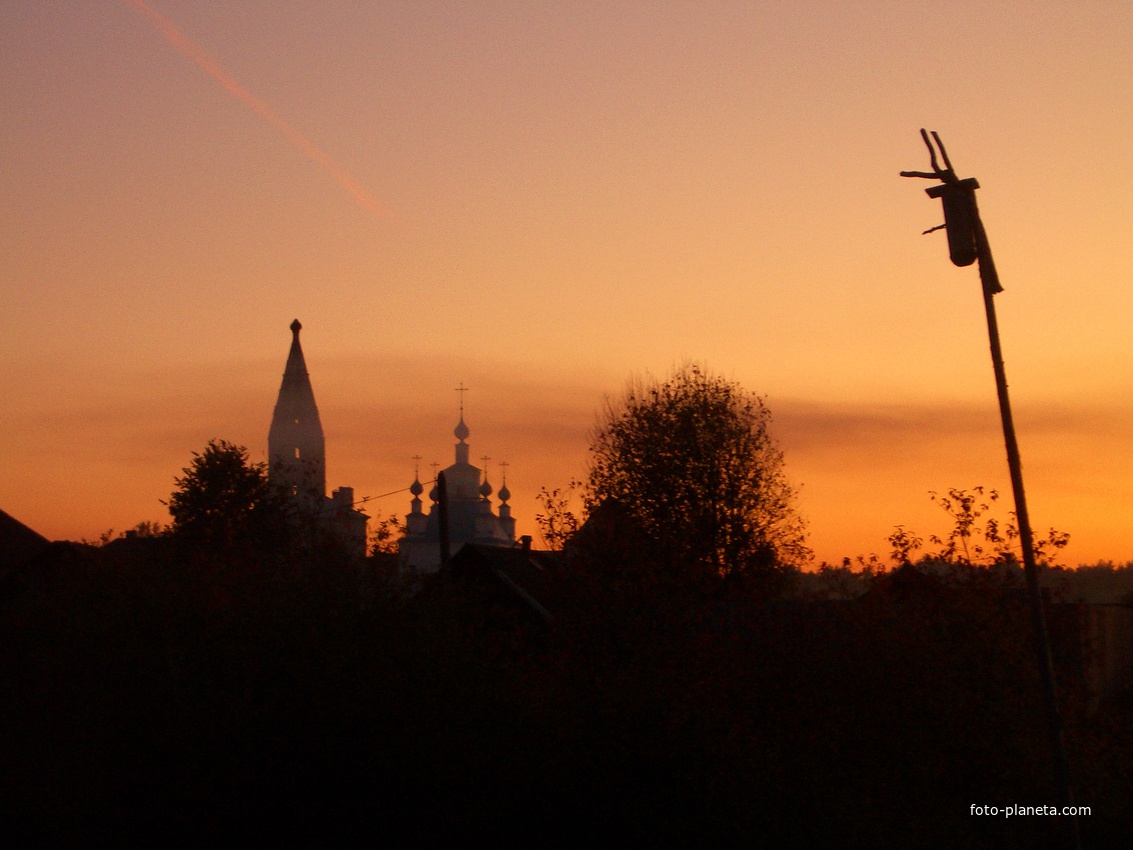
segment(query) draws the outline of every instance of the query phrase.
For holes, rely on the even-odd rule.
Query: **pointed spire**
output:
[[[284,375],[285,386],[289,377],[294,384],[306,379],[309,387],[309,374],[307,370],[299,338],[299,333],[302,326],[297,318],[290,325],[293,337]]]
[[[301,324],[297,318],[291,323],[292,341],[268,437],[269,475],[273,482],[285,487],[297,496],[315,501],[325,498],[325,438],[299,338]]]

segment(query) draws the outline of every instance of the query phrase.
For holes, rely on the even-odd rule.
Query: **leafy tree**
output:
[[[169,528],[158,522],[145,520],[138,523],[132,528],[120,534],[119,537],[127,537],[132,536],[138,538],[145,538],[147,539],[165,537],[169,532]]]
[[[958,488],[950,488],[947,495],[941,497],[934,491],[929,491],[930,498],[942,508],[953,520],[953,527],[945,539],[935,535],[930,536],[930,542],[942,547],[934,557],[945,562],[953,562],[969,565],[982,559],[985,554],[985,547],[978,542],[975,536],[980,529],[978,521],[998,499],[998,492],[993,489],[987,491],[980,485],[969,491]],[[1001,541],[996,520],[990,520],[984,535],[987,543],[994,545],[1011,538],[1009,528],[1005,539]]]
[[[783,455],[769,432],[771,414],[761,397],[743,390],[738,384],[707,374],[700,366],[688,363],[663,382],[641,380],[631,383],[619,401],[608,402],[591,446],[592,454],[587,485],[587,503],[592,508],[608,498],[619,501],[656,545],[655,558],[682,570],[693,569],[702,574],[723,576],[773,572],[785,566],[797,564],[810,555],[805,545],[805,525],[794,509],[794,493],[785,476]]]
[[[399,550],[399,541],[405,530],[405,523],[397,513],[391,513],[386,518],[378,520],[370,534],[369,543],[371,554],[379,554],[396,555]]]
[[[287,526],[286,503],[283,495],[269,483],[266,464],[249,462],[247,448],[222,440],[211,440],[202,453],[194,452],[191,465],[183,469],[184,475],[174,479],[176,487],[166,504],[172,517],[171,534],[181,540],[222,548],[238,543],[265,543],[280,537]]]
[[[536,498],[542,510],[535,515],[535,521],[539,529],[541,538],[548,549],[559,552],[581,527],[581,520],[572,508],[576,493],[582,486],[582,482],[573,480],[564,488],[556,488],[549,490],[543,486]]]
[[[892,560],[899,566],[911,563],[911,556],[922,547],[923,539],[917,536],[902,525],[898,525],[887,539],[892,548],[891,555]]]
[[[988,514],[999,497],[997,490],[976,486],[971,491],[951,487],[945,496],[930,490],[930,498],[942,508],[953,521],[953,527],[945,538],[931,534],[930,541],[942,548],[931,557],[941,561],[965,565],[1016,564],[1020,562],[1019,535],[1014,512],[1009,513],[1010,518],[1006,523],[990,516],[981,524],[980,520]],[[1041,565],[1049,566],[1052,558],[1069,543],[1070,534],[1050,528],[1045,538],[1035,538],[1034,546],[1036,558]]]
[[[85,537],[81,538],[80,542],[85,545],[96,547],[100,547],[105,545],[115,538],[114,528],[110,528],[100,533],[97,539],[93,540]]]

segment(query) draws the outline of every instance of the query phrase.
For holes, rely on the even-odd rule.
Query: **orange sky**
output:
[[[1070,531],[1069,561],[1132,560],[1133,354],[1129,341],[1133,177],[1123,163],[1133,117],[1133,7],[1124,2],[898,3],[216,3],[60,0],[41,4],[0,3],[0,316],[0,423],[0,507],[51,537],[82,538],[160,518],[175,475],[212,436],[243,442],[261,459],[294,317],[304,322],[303,342],[328,439],[328,483],[376,496],[408,485],[415,455],[450,463],[457,383],[465,381],[472,455],[507,461],[520,533],[534,532],[532,493],[582,475],[595,411],[634,372],[661,373],[691,357],[767,396],[819,558],[886,551],[884,537],[899,522],[927,535],[947,528],[926,494],[953,486],[1008,486],[976,270],[950,266],[943,234],[918,235],[942,218],[920,182],[896,174],[928,166],[918,128],[938,129],[960,174],[980,179],[979,199],[1005,289],[997,301],[1034,526]],[[377,503],[371,514],[408,510],[400,495]]]

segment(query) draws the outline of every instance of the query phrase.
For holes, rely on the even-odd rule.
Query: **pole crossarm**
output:
[[[957,178],[942,141],[935,131],[931,132],[932,140],[930,140],[928,132],[922,128],[920,132],[929,153],[932,172],[910,171],[901,171],[899,176],[928,179],[937,179],[947,183],[957,182]],[[941,169],[937,160],[936,148],[939,148],[941,158],[945,161],[945,168]]]
[[[921,128],[921,136],[929,152],[932,172],[916,171],[902,171],[899,176],[938,180],[941,184],[925,189],[929,197],[942,200],[945,216],[945,224],[927,229],[922,235],[946,228],[951,260],[956,266],[969,266],[978,259],[981,278],[985,291],[993,295],[1003,291],[979,214],[975,196],[980,183],[974,178],[958,178],[942,141],[936,131],[930,134]],[[937,148],[946,167],[941,168],[937,159]]]

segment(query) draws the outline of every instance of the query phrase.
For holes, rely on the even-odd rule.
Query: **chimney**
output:
[[[531,547],[532,539],[531,535],[523,535],[520,539],[523,553],[526,555],[530,553]]]

